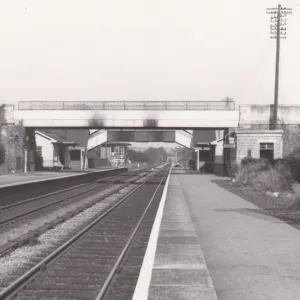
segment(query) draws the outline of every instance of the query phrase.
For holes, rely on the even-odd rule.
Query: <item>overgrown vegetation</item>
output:
[[[295,150],[300,149],[300,124],[290,125],[284,123],[283,119],[281,119],[280,121],[279,119],[278,129],[282,129],[284,131],[283,136],[283,155],[284,157],[291,156],[289,155],[295,151]]]
[[[283,140],[283,149],[284,159],[279,159],[270,161],[261,159],[253,159],[250,154],[242,160],[241,165],[233,164],[232,167],[232,173],[237,185],[243,186],[247,186],[262,192],[279,192],[284,198],[287,194],[294,199],[296,204],[300,204],[300,125],[286,125],[282,120],[279,125],[279,129],[284,129]]]
[[[236,174],[236,183],[240,185],[247,186],[251,187],[257,190],[264,192],[292,192],[294,182],[291,170],[289,163],[283,160],[270,161],[262,159],[255,159],[251,157],[247,157],[242,160],[241,165]]]

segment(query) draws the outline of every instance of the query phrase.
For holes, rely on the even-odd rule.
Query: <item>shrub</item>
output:
[[[0,165],[4,163],[5,159],[5,149],[3,145],[3,144],[0,143]]]
[[[300,148],[297,148],[293,150],[285,159],[285,161],[287,161],[291,164],[300,164]]]
[[[243,169],[245,168],[250,171],[255,172],[265,171],[269,170],[270,166],[271,166],[269,161],[265,159],[258,159],[250,158],[252,159],[244,160],[244,163],[242,163],[241,168]]]
[[[243,164],[236,176],[236,182],[245,185],[250,186],[255,189],[264,192],[268,191],[275,192],[291,191],[293,183],[291,173],[288,165],[282,162],[276,164],[267,160],[259,159],[255,159],[250,162],[246,159],[247,163]]]
[[[234,178],[235,178],[239,171],[239,167],[240,169],[239,165],[235,159],[234,162],[233,160],[230,166],[229,175]]]
[[[257,160],[250,156],[246,156],[248,157],[244,157],[241,161],[241,165],[246,165],[254,163],[254,162]]]

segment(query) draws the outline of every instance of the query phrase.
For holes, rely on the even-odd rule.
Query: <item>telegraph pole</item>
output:
[[[275,79],[274,102],[274,108],[272,124],[272,129],[276,130],[277,128],[278,103],[279,85],[279,72],[280,50],[280,38],[286,38],[286,18],[287,14],[292,14],[292,8],[283,7],[279,4],[277,8],[267,8],[267,14],[271,14],[270,36],[272,39],[276,39],[276,52],[275,75]]]

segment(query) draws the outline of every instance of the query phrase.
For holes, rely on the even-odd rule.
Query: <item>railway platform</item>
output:
[[[265,213],[255,205],[245,200],[241,197],[219,186],[216,181],[226,179],[207,174],[198,174],[178,169],[173,169],[169,178],[153,227],[135,290],[133,300],[164,300],[168,299],[179,300],[199,299],[204,300],[235,300],[298,299],[300,295],[299,275],[300,271],[300,235],[297,229]]]
[[[101,169],[88,169],[80,170],[50,171],[38,171],[26,173],[20,173],[8,174],[0,175],[0,189],[6,187],[10,186],[14,186],[31,183],[35,182],[39,182],[57,179],[59,178],[63,178],[77,176],[81,174],[84,174],[92,172],[101,172],[113,169],[114,168],[105,168]]]

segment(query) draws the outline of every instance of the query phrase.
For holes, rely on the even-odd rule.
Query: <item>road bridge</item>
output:
[[[118,134],[112,130],[121,130],[124,135],[130,137],[130,141],[146,141],[174,142],[197,150],[199,141],[194,133],[198,130],[208,129],[221,132],[215,140],[211,139],[206,142],[215,147],[215,154],[221,157],[224,149],[228,152],[233,145],[238,155],[236,156],[237,160],[246,155],[250,146],[253,154],[259,154],[260,143],[274,143],[274,157],[278,158],[282,157],[283,133],[269,131],[273,113],[273,105],[241,105],[236,109],[233,101],[148,101],[130,102],[126,101],[90,102],[19,102],[17,109],[12,106],[0,106],[0,125],[22,125],[25,127],[27,137],[33,129],[52,128],[82,128],[100,130],[97,134],[91,136],[88,147],[90,149],[108,140],[107,134],[112,135],[108,137],[116,141]],[[300,121],[300,106],[290,105],[279,105],[278,110],[278,124],[283,124],[282,128],[286,131],[297,132]],[[247,133],[234,130],[237,137],[233,144],[223,147],[222,132],[228,129],[248,129]],[[2,126],[3,137],[8,136],[7,132],[12,129],[7,126]],[[19,142],[15,139],[13,143],[20,143],[15,149],[22,149],[22,138]],[[186,130],[193,130],[192,137],[186,134]],[[11,145],[13,141],[7,141],[7,145]],[[16,131],[21,129],[16,126]],[[112,132],[106,133],[106,129]]]
[[[92,129],[96,128],[107,129],[120,128],[141,129],[183,129],[212,128],[223,129],[233,127],[238,127],[239,115],[239,111],[235,109],[234,101],[166,101],[122,102],[118,101],[98,102],[26,102],[20,101],[17,109],[13,113],[13,121],[16,125],[21,123],[24,127],[41,128],[39,127],[58,128],[88,128]]]

